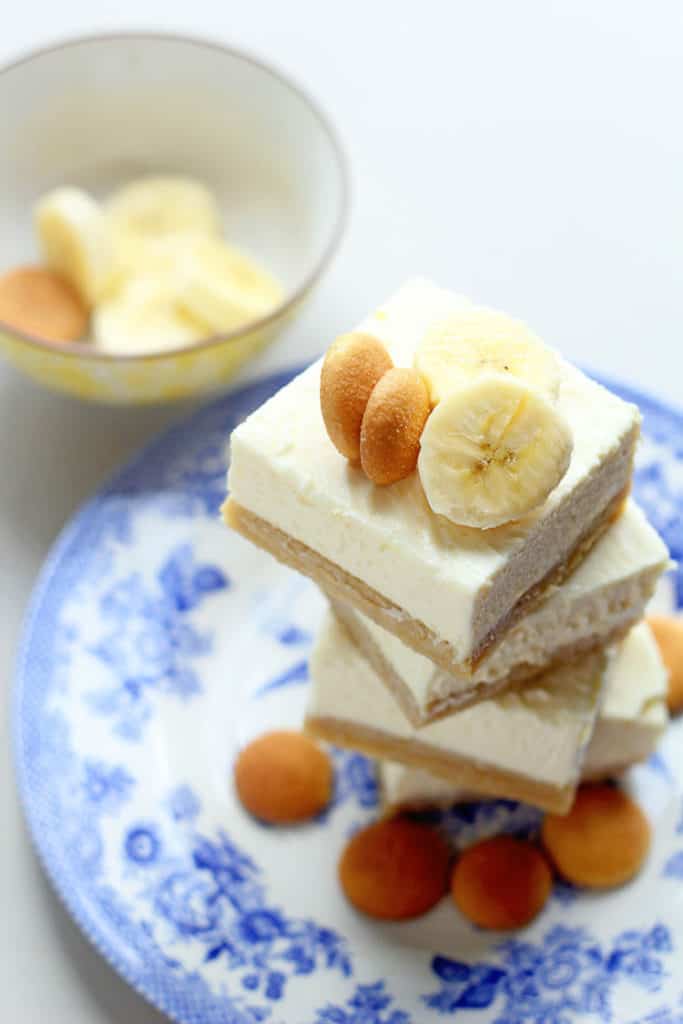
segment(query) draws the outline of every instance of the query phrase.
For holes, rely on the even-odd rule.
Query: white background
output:
[[[299,361],[318,351],[407,276],[422,273],[525,318],[572,359],[683,404],[683,6],[676,0],[570,0],[438,2],[434,0],[286,0],[191,0],[119,0],[108,2],[19,0],[3,12],[0,60],[70,34],[131,27],[185,31],[219,38],[271,60],[314,93],[336,123],[349,151],[354,181],[352,220],[343,250],[303,318],[261,365]],[[150,1024],[161,1020],[100,961],[64,914],[44,881],[30,849],[14,793],[8,722],[13,659],[21,617],[37,570],[60,527],[75,507],[118,463],[179,411],[164,408],[136,412],[91,408],[40,391],[9,368],[0,365],[0,646],[8,704],[3,716],[0,794],[0,1020],[9,1024]]]

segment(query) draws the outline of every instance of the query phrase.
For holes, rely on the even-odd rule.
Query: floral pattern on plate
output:
[[[683,1021],[683,991],[677,968],[683,948],[683,910],[671,896],[683,875],[680,727],[674,724],[656,757],[629,778],[656,825],[653,853],[640,879],[621,891],[595,897],[557,883],[551,903],[535,924],[514,937],[489,936],[464,922],[447,900],[419,922],[380,925],[361,919],[345,904],[336,881],[336,860],[346,837],[376,814],[377,790],[372,764],[359,754],[335,750],[336,793],[331,806],[310,825],[284,831],[259,825],[241,811],[231,787],[231,765],[236,751],[249,737],[277,725],[298,725],[306,699],[308,651],[323,607],[315,588],[224,529],[217,517],[224,490],[226,441],[231,428],[289,378],[281,374],[221,399],[155,441],[82,508],[57,542],[35,590],[19,663],[15,724],[19,782],[30,828],[43,864],[69,910],[105,957],[141,993],[182,1024],[416,1024],[449,1017],[486,1024],[571,1024],[590,1020],[672,1024]],[[678,559],[683,562],[683,418],[649,398],[624,392],[641,404],[645,417],[634,490]],[[494,831],[533,835],[540,815],[511,801],[482,801],[439,814],[438,823],[455,849]],[[683,599],[683,569],[679,568],[673,588]]]

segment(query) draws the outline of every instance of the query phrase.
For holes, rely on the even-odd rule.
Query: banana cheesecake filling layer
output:
[[[524,801],[561,814],[570,807],[580,774],[584,753],[593,731],[603,688],[607,658],[605,652],[593,652],[574,663],[556,669],[519,689],[513,689],[416,730],[355,644],[345,627],[330,612],[317,638],[310,664],[312,682],[305,722],[306,730],[320,739],[428,771],[463,789]]]
[[[488,529],[460,526],[430,508],[417,470],[390,486],[377,487],[358,466],[352,465],[330,442],[320,409],[321,360],[270,399],[233,432],[225,520],[233,528],[286,563],[317,581],[335,599],[349,604],[447,671],[471,677],[477,666],[511,628],[540,601],[548,589],[569,576],[621,510],[629,485],[640,419],[637,407],[624,402],[559,358],[556,408],[569,428],[573,445],[565,474],[542,504],[516,521]],[[397,367],[410,367],[419,345],[433,324],[467,306],[467,301],[428,282],[410,281],[357,329],[379,339]]]
[[[645,760],[655,749],[667,725],[668,717],[666,705],[667,674],[648,624],[642,623],[633,628],[616,649],[607,669],[603,703],[583,763],[581,775],[583,780],[597,780],[615,775],[632,765]],[[396,762],[382,761],[377,767],[382,804],[386,813],[429,808],[446,808],[458,803],[481,798],[481,794],[475,794],[454,786],[446,780],[428,772]]]
[[[667,697],[668,685],[668,674],[652,631],[644,621],[633,628],[617,649],[609,668],[605,695],[593,738],[587,749],[583,767],[584,778],[598,778],[617,774],[633,764],[646,760],[654,750],[668,723]]]
[[[645,608],[669,562],[667,548],[635,503],[630,499],[622,516],[610,527],[581,564],[562,586],[552,589],[540,606],[521,619],[471,674],[449,674],[351,606],[334,602],[335,610],[374,669],[398,701],[410,721],[416,726],[480,699],[484,699],[513,682],[534,677],[556,663],[567,661],[616,639],[644,615]]]

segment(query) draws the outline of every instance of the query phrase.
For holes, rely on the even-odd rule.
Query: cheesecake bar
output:
[[[571,430],[573,448],[565,475],[543,504],[516,521],[489,529],[460,526],[431,509],[416,471],[390,486],[378,487],[336,451],[326,432],[320,408],[320,361],[286,386],[233,431],[225,519],[229,525],[285,563],[313,578],[336,600],[353,606],[448,672],[471,676],[479,662],[542,597],[549,587],[567,578],[621,511],[629,487],[640,419],[637,408],[617,397],[560,359],[557,410]],[[411,281],[358,327],[383,342],[397,367],[409,366],[426,330],[466,301],[428,282]]]
[[[642,618],[658,580],[669,564],[668,550],[636,504],[630,499],[622,516],[611,526],[573,574],[561,586],[553,589],[542,603],[511,628],[489,656],[483,659],[472,674],[449,674],[348,604],[334,603],[335,613],[343,620],[358,646],[399,702],[413,725],[419,726],[443,714],[492,695],[510,683],[536,676],[555,664],[565,662],[622,637],[633,624]]]
[[[438,775],[457,787],[485,794],[494,793],[561,813],[571,806],[584,754],[597,717],[607,661],[605,651],[592,652],[575,663],[552,670],[519,690],[515,688],[416,730],[353,641],[343,624],[329,612],[317,639],[310,662],[312,682],[305,722],[306,731],[318,738],[380,758],[394,760]]]
[[[667,697],[668,675],[657,644],[649,626],[644,622],[632,629],[626,638],[618,647],[609,667],[605,695],[593,738],[587,749],[583,767],[584,778],[593,779],[618,774],[633,764],[647,759],[654,750],[668,723]]]
[[[583,779],[602,779],[618,774],[629,766],[645,760],[653,752],[667,725],[668,715],[666,705],[667,675],[651,632],[644,622],[633,628],[617,648],[607,670],[604,701],[585,755],[581,773]],[[395,762],[382,761],[378,765],[378,776],[383,807],[387,813],[436,807],[445,808],[459,802],[481,799],[481,795],[455,787],[446,780],[419,769]]]

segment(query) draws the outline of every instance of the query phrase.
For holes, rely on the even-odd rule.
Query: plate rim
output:
[[[22,620],[12,673],[12,693],[10,707],[10,735],[17,795],[31,847],[54,894],[87,941],[117,975],[152,1007],[180,1024],[196,1024],[192,1017],[181,1015],[172,1000],[167,971],[161,971],[167,983],[159,985],[156,990],[137,977],[117,953],[97,924],[78,908],[77,889],[63,878],[60,866],[53,862],[41,827],[39,790],[31,786],[25,752],[25,699],[30,690],[28,662],[37,620],[49,587],[70,545],[80,533],[87,518],[95,513],[101,500],[116,490],[117,484],[129,473],[151,458],[158,457],[184,434],[220,408],[248,401],[250,395],[269,397],[308,367],[309,362],[258,377],[176,419],[149,439],[130,457],[126,459],[75,508],[53,541],[33,583]],[[626,400],[637,404],[643,413],[663,414],[676,420],[683,435],[683,410],[669,402],[611,376],[585,371],[591,377]],[[173,987],[183,987],[181,978]]]

